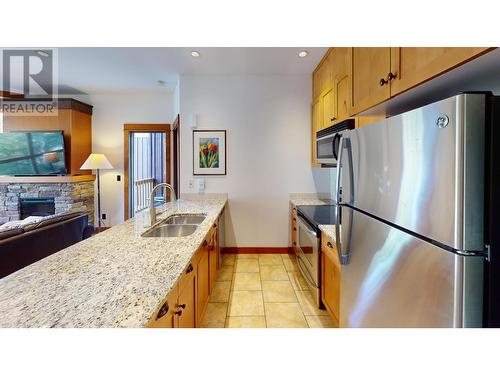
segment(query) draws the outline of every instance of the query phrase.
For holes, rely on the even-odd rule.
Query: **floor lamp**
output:
[[[103,170],[108,169],[113,169],[113,167],[104,154],[92,153],[86,160],[83,164],[80,169],[85,170],[97,170],[97,190],[98,218],[97,227],[100,228],[102,219],[101,217],[100,194],[100,170],[103,169]]]

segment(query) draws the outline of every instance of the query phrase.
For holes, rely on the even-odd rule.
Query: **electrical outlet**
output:
[[[192,190],[194,187],[194,182],[192,178],[190,180],[189,178],[188,187],[188,188]]]
[[[107,214],[103,213],[100,215],[102,216],[102,220],[106,220],[106,215]]]
[[[119,183],[121,180],[121,175],[117,175],[116,178]]]

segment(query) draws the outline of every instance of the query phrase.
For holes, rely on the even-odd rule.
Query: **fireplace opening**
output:
[[[20,198],[20,220],[24,219],[30,216],[47,216],[55,214],[55,205],[54,198]]]

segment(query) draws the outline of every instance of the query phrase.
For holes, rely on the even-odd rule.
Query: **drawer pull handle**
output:
[[[187,267],[186,274],[187,274],[193,271],[194,268],[193,268],[192,264],[189,264],[188,269]]]
[[[161,307],[157,314],[156,319],[157,320],[163,317],[169,311],[169,307],[168,302],[165,302]]]
[[[328,247],[333,249],[333,245],[329,242],[327,242],[327,247]]]
[[[182,308],[180,309],[185,309],[186,308],[186,304],[179,304],[178,307]]]
[[[182,310],[179,310],[175,312],[175,315],[181,316],[182,314]]]

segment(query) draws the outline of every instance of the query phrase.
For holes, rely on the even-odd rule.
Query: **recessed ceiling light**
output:
[[[191,51],[191,56],[196,58],[199,57],[200,57],[200,52],[196,51]]]
[[[43,57],[49,57],[49,54],[46,52],[41,50],[37,50],[39,51],[36,51],[38,55],[42,56]]]
[[[299,52],[298,55],[298,56],[302,58],[307,56],[308,55],[308,51],[304,50],[303,50]]]

